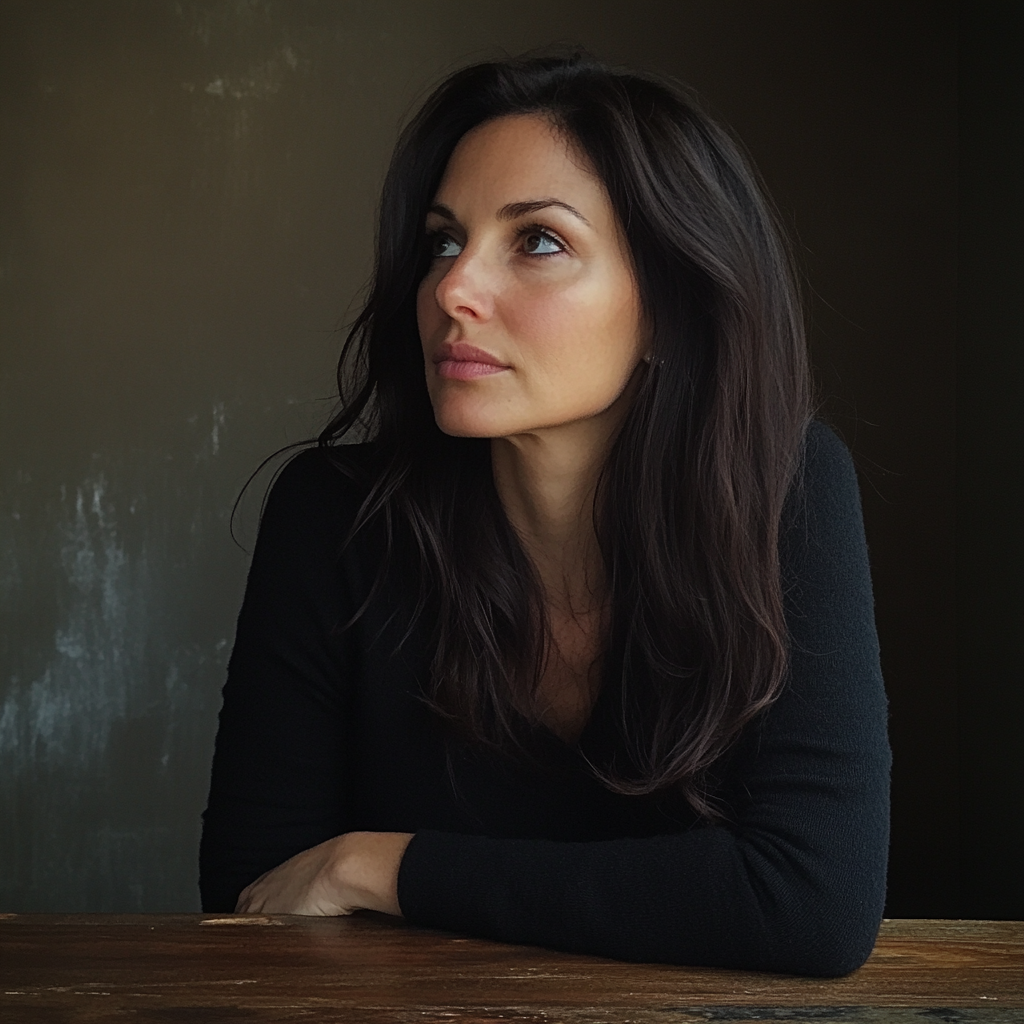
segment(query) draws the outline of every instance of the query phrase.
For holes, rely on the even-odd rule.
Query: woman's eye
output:
[[[462,250],[461,246],[449,236],[443,233],[436,233],[429,237],[429,247],[431,256],[435,258],[442,257],[454,257],[459,255]]]
[[[531,255],[547,255],[563,251],[563,247],[552,237],[544,232],[538,231],[530,231],[524,237],[523,242],[525,251]]]

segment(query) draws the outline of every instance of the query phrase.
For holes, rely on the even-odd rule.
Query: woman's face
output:
[[[510,437],[611,416],[643,354],[638,294],[626,243],[604,186],[562,136],[542,117],[518,115],[487,122],[461,138],[450,159],[426,223],[434,257],[418,291],[417,314],[428,389],[438,427],[450,435],[483,437]]]

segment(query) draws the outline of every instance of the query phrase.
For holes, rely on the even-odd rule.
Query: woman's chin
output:
[[[489,438],[501,436],[506,432],[498,425],[485,416],[447,415],[436,415],[435,420],[439,429],[445,434],[456,437],[464,437]]]
[[[503,436],[509,432],[510,423],[508,416],[495,415],[499,405],[493,401],[485,402],[465,401],[465,395],[454,401],[448,395],[449,400],[433,402],[435,421],[439,429],[449,436],[486,438]]]

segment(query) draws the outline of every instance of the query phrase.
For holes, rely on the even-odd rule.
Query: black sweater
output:
[[[400,867],[399,904],[410,922],[489,937],[629,960],[756,969],[829,976],[859,967],[872,949],[884,903],[888,826],[889,749],[868,565],[855,475],[848,452],[829,429],[816,423],[809,432],[803,469],[790,497],[782,542],[783,576],[792,648],[790,675],[780,698],[745,733],[721,765],[719,794],[730,814],[725,827],[701,824],[679,796],[625,797],[607,791],[589,774],[584,757],[601,759],[615,742],[609,700],[603,691],[576,749],[538,726],[535,762],[512,762],[451,743],[421,699],[429,652],[421,627],[399,648],[414,582],[389,573],[378,596],[353,628],[341,629],[381,571],[383,533],[370,531],[338,556],[364,491],[314,448],[291,460],[271,490],[255,549],[226,682],[200,853],[202,902],[205,911],[231,911],[242,887],[298,852],[347,831],[415,832]],[[346,449],[348,458],[366,463],[369,447]]]

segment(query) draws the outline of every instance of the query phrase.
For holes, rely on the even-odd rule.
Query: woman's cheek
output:
[[[580,314],[586,315],[586,311],[579,309],[576,303],[569,301],[560,290],[536,287],[528,289],[521,289],[506,297],[502,310],[505,331],[514,341],[517,350],[532,362],[542,365],[546,363],[558,363],[578,345],[576,334]]]

